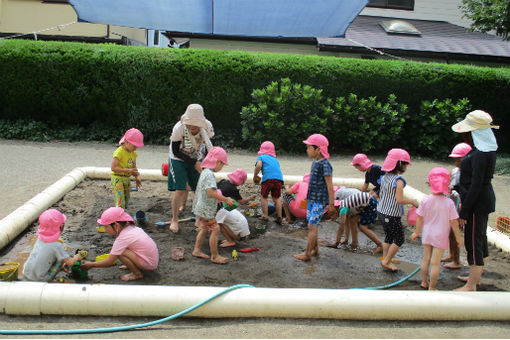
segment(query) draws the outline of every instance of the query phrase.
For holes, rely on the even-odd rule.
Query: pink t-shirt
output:
[[[301,219],[305,219],[307,213],[306,209],[301,209],[300,207],[301,201],[306,199],[308,188],[309,183],[303,181],[294,184],[291,188],[292,192],[296,195],[295,200],[290,203],[289,207],[292,214],[297,218]]]
[[[138,257],[145,270],[154,270],[157,268],[159,260],[159,256],[157,247],[154,241],[140,228],[133,225],[131,225],[124,228],[116,238],[109,254],[118,256],[124,253],[125,250],[128,249],[135,253]]]
[[[443,195],[437,195],[431,194],[422,200],[417,210],[417,214],[423,217],[422,243],[441,249],[448,249],[449,243],[450,221],[459,218],[454,202],[449,198]]]

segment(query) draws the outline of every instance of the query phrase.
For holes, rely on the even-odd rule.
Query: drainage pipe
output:
[[[510,293],[503,292],[401,291],[381,291],[325,289],[242,288],[228,293],[191,312],[186,316],[209,318],[259,317],[282,318],[314,318],[368,320],[510,320]],[[33,282],[17,282],[13,283],[0,283],[0,308],[5,314],[16,315],[96,315],[119,316],[166,316],[179,312],[216,294],[225,289],[221,287],[150,286],[126,285],[53,284]]]

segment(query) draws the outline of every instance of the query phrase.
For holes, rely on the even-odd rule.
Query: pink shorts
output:
[[[206,219],[202,217],[198,216],[198,223],[199,227],[203,229],[208,231],[212,231],[216,229],[219,229],[219,225],[215,219]]]

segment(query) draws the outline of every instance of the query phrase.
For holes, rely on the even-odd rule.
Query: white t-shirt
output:
[[[172,146],[172,142],[176,142],[181,141],[180,147],[181,151],[193,158],[201,159],[199,154],[200,150],[200,146],[205,142],[200,131],[197,135],[193,135],[190,133],[187,134],[188,138],[194,138],[196,147],[195,149],[192,142],[191,145],[187,145],[185,138],[185,134],[186,126],[180,121],[174,125],[170,139],[169,156],[171,159],[182,160],[173,154]],[[214,136],[214,132],[212,124],[209,120],[206,119],[206,123],[208,127],[206,130],[208,137],[211,138]]]
[[[50,278],[50,269],[56,261],[61,262],[66,258],[70,257],[65,250],[63,244],[57,241],[48,243],[42,241],[38,239],[24,266],[23,274],[26,279],[32,281],[42,281],[47,282]]]
[[[237,235],[240,237],[244,237],[249,235],[250,233],[248,222],[244,215],[236,209],[229,211],[223,208],[221,208],[216,214],[216,220],[218,223],[222,223],[228,226],[236,236]]]

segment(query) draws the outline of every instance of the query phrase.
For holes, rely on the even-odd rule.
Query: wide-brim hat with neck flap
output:
[[[187,108],[181,119],[182,124],[195,126],[206,129],[208,128],[204,114],[203,107],[199,104],[190,104]]]
[[[466,115],[465,119],[457,123],[452,126],[452,130],[459,133],[472,131],[477,130],[482,130],[486,129],[491,128],[499,129],[499,126],[491,125],[493,120],[491,116],[487,112],[480,110],[476,110],[471,112]]]

